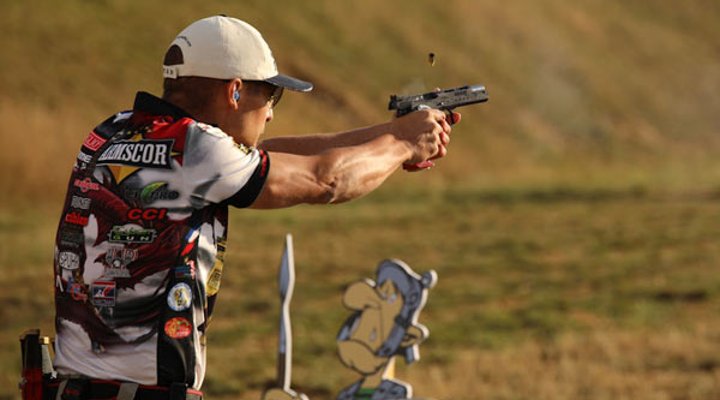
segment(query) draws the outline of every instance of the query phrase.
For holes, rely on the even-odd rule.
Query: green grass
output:
[[[295,337],[295,383],[318,398],[328,398],[354,377],[336,360],[334,338],[348,312],[339,304],[343,288],[349,283],[372,275],[378,262],[387,257],[401,258],[419,272],[435,268],[440,279],[420,320],[431,329],[431,338],[421,349],[424,360],[410,370],[438,368],[454,372],[469,354],[502,354],[530,342],[559,347],[568,335],[579,338],[603,330],[629,335],[650,330],[683,332],[690,338],[702,323],[716,326],[720,302],[720,280],[714,259],[720,250],[719,206],[715,198],[696,196],[676,197],[631,191],[610,193],[574,192],[481,193],[470,190],[394,195],[392,189],[384,189],[360,202],[326,208],[309,206],[274,212],[240,211],[232,212],[228,257],[221,295],[210,330],[209,374],[206,389],[210,398],[251,397],[274,377],[277,301],[275,282],[283,235],[288,231],[295,236],[297,280],[292,308]],[[18,364],[17,337],[24,327],[52,328],[50,267],[54,214],[4,213],[0,225],[0,240],[5,244],[0,259],[6,270],[0,290],[4,306],[0,353],[3,388],[0,398],[13,398]],[[649,360],[655,370],[700,378],[720,365],[716,354],[697,355],[677,362],[659,355],[660,361]],[[689,355],[699,352],[704,343],[685,339]],[[706,398],[720,394],[717,380]],[[437,397],[448,395],[423,386],[419,385]],[[630,353],[614,362],[632,362]],[[612,383],[599,380],[598,389]],[[479,381],[473,390],[486,390]],[[497,393],[508,388],[500,384]]]

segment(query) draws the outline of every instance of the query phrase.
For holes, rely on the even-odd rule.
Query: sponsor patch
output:
[[[137,202],[143,205],[149,205],[160,200],[176,200],[179,196],[179,192],[168,189],[168,183],[160,181],[151,183],[141,188],[132,188],[125,190],[124,196],[127,200]]]
[[[62,229],[59,236],[61,245],[74,248],[78,248],[84,241],[84,237],[82,232],[74,230],[66,229]]]
[[[165,219],[167,213],[167,209],[163,208],[160,209],[156,208],[149,208],[145,209],[139,208],[132,208],[127,213],[127,218],[130,220],[142,220],[146,221],[159,220]]]
[[[68,291],[71,295],[72,299],[78,301],[87,301],[87,293],[85,292],[85,288],[82,284],[75,282],[68,285]]]
[[[79,268],[80,262],[80,258],[78,254],[72,252],[66,251],[61,251],[58,256],[58,263],[61,268],[67,270],[75,270]]]
[[[92,298],[91,299],[92,304],[98,307],[112,307],[115,305],[116,291],[116,283],[113,281],[96,281],[91,284],[90,290]]]
[[[74,181],[74,186],[80,188],[80,190],[84,193],[85,193],[91,190],[95,191],[99,190],[100,186],[98,183],[94,182],[89,178],[82,179],[84,180],[76,179]]]
[[[175,339],[182,339],[187,337],[192,334],[192,325],[188,319],[183,317],[175,317],[170,319],[165,323],[164,330],[165,334],[169,337]]]
[[[75,248],[84,243],[84,236],[82,231],[75,230],[66,228],[60,231],[60,238],[61,244],[68,245]]]
[[[86,198],[77,196],[72,196],[71,203],[71,207],[77,209],[87,210],[90,208],[91,200],[90,198]]]
[[[126,268],[128,264],[136,260],[138,256],[138,250],[134,249],[127,249],[123,247],[110,247],[105,255],[106,268],[103,276],[115,278],[127,278],[131,277],[130,271]]]
[[[117,164],[151,168],[158,168],[171,169],[171,152],[174,141],[173,139],[157,140],[152,140],[142,139],[140,140],[120,140],[110,145],[101,155],[98,159],[98,164]]]
[[[196,275],[195,268],[195,263],[193,260],[189,260],[186,264],[175,267],[175,277],[178,279],[195,279]]]
[[[137,260],[138,254],[138,249],[127,249],[123,247],[112,247],[108,249],[105,255],[106,263],[110,266],[117,268],[124,267],[133,261]]]
[[[187,243],[183,249],[181,253],[181,256],[187,256],[195,247],[196,242],[192,241],[194,242]]]
[[[185,283],[178,283],[170,289],[167,298],[167,303],[170,308],[175,311],[182,311],[187,309],[191,306],[192,302],[192,291],[189,285]]]
[[[87,154],[81,151],[78,154],[77,159],[82,162],[87,164],[88,162],[89,164],[92,159],[92,155]]]
[[[208,296],[212,296],[217,294],[219,290],[221,282],[222,275],[223,263],[221,262],[216,262],[214,266],[209,275],[208,280],[206,284],[206,291]]]
[[[218,240],[217,245],[217,250],[216,259],[212,269],[207,280],[206,289],[208,296],[212,296],[218,293],[220,287],[222,275],[224,264],[224,257],[226,249],[226,240]]]
[[[97,151],[107,140],[97,135],[93,130],[88,136],[83,143],[83,146],[93,151]]]
[[[181,256],[186,256],[194,249],[196,245],[196,241],[200,233],[199,229],[191,229],[186,235],[185,240],[186,244],[181,252]]]
[[[153,229],[146,229],[133,224],[128,224],[121,226],[113,226],[111,230],[108,234],[108,241],[112,243],[152,243],[155,239],[157,235],[157,231]]]
[[[82,226],[86,226],[88,223],[88,217],[84,216],[77,212],[73,212],[66,214],[66,215],[64,219],[65,222],[70,224]]]

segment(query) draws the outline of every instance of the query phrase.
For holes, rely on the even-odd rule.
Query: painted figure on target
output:
[[[437,274],[432,270],[420,275],[416,273],[401,260],[392,259],[383,261],[378,265],[376,281],[365,279],[351,284],[344,293],[343,305],[354,312],[342,326],[337,338],[339,357],[344,365],[361,375],[360,379],[340,392],[337,400],[371,400],[410,399],[413,395],[412,386],[407,383],[394,379],[394,360],[396,355],[401,355],[409,365],[419,359],[419,346],[429,335],[428,329],[417,322],[420,313],[426,302],[429,289],[433,287],[437,281]]]

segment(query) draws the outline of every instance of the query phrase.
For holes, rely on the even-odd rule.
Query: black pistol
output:
[[[454,108],[488,101],[488,95],[484,85],[466,85],[466,86],[429,92],[424,94],[403,96],[391,95],[388,110],[396,110],[396,116],[400,117],[414,111],[429,108],[442,110],[447,112],[450,117],[449,124],[455,123],[451,112]]]
[[[431,108],[443,110],[449,117],[447,120],[450,125],[456,123],[452,109],[459,107],[473,104],[482,103],[488,101],[488,95],[484,85],[468,85],[460,87],[435,91],[417,95],[409,95],[405,96],[391,95],[388,110],[396,110],[396,116],[399,117],[418,110]],[[414,164],[403,164],[403,168],[407,171],[415,171],[432,167],[434,164],[430,159],[422,162]]]

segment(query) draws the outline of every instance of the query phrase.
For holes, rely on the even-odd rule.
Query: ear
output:
[[[225,87],[225,97],[228,104],[232,109],[237,110],[239,107],[240,94],[243,87],[243,83],[241,79],[235,78],[228,82]]]

